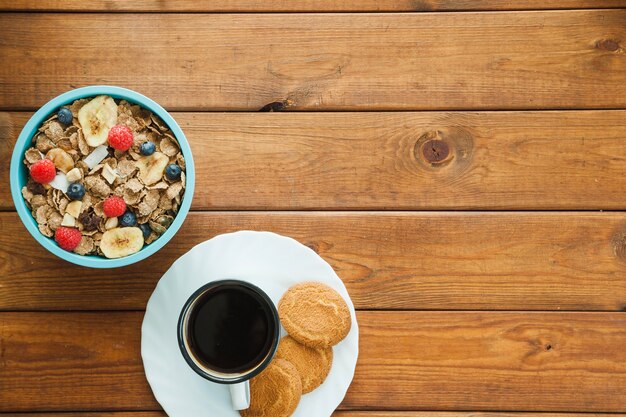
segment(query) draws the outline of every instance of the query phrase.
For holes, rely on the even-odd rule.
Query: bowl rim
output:
[[[190,209],[195,187],[195,172],[193,159],[190,146],[181,128],[171,115],[161,106],[151,99],[135,91],[122,87],[103,85],[95,85],[70,90],[55,97],[38,109],[23,127],[14,146],[10,166],[10,186],[12,198],[18,214],[22,222],[31,235],[47,250],[62,259],[78,265],[94,268],[115,268],[129,265],[145,259],[160,250],[179,230]],[[53,238],[46,237],[39,231],[37,223],[27,206],[21,192],[22,186],[19,182],[19,170],[23,168],[24,152],[41,123],[60,107],[69,104],[78,99],[97,96],[107,95],[117,99],[124,99],[132,103],[137,104],[151,111],[159,117],[171,130],[178,142],[185,159],[186,188],[179,210],[172,223],[165,233],[152,243],[143,247],[139,252],[122,258],[111,259],[95,255],[81,255],[63,250],[54,242]]]

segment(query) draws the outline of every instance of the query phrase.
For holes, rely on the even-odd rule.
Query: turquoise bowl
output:
[[[25,125],[18,138],[12,154],[10,170],[10,184],[13,201],[19,216],[28,231],[43,247],[58,257],[75,264],[93,268],[112,268],[126,266],[142,260],[150,256],[159,250],[174,236],[181,226],[189,211],[194,193],[195,177],[194,165],[190,146],[180,127],[170,114],[161,106],[147,97],[132,90],[113,86],[89,86],[69,91],[54,98],[47,103],[36,112]],[[39,126],[51,115],[57,112],[61,106],[70,104],[77,99],[91,97],[99,95],[108,95],[117,99],[124,99],[129,102],[137,104],[151,111],[162,119],[168,126],[180,144],[180,148],[185,159],[186,189],[178,212],[170,227],[155,241],[143,247],[139,252],[123,258],[111,259],[95,255],[85,256],[66,251],[60,248],[52,238],[48,238],[39,232],[37,223],[27,206],[20,190],[26,185],[28,178],[28,172],[23,162],[25,152],[31,145],[32,140]]]

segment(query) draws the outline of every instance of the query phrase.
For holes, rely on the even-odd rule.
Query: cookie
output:
[[[351,316],[350,311],[345,301],[340,294],[325,284],[314,282],[305,282],[291,287],[283,296],[278,304],[278,310],[281,322],[287,332],[297,341],[311,348],[328,348],[338,343],[348,335],[351,327]]]
[[[277,358],[281,358],[289,361],[295,366],[301,377],[303,394],[309,393],[321,385],[327,377],[332,365],[333,352],[332,348],[313,349],[298,342],[290,336],[286,336],[281,339],[276,355]]]
[[[270,364],[267,368],[257,376],[250,380],[251,403],[248,409],[239,411],[242,417],[287,417],[291,416],[297,407],[302,394],[302,385],[300,376],[295,366],[287,360],[276,358]]]

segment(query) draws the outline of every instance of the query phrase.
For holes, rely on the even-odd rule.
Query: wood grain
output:
[[[626,337],[626,318],[625,314],[465,313],[401,313],[372,312],[360,314],[362,339],[359,360],[354,382],[344,403],[344,407],[387,408],[514,410],[546,411],[550,410],[591,411],[612,410],[620,413],[626,410],[625,352],[622,347]]]
[[[104,313],[46,313],[30,314],[20,313],[0,315],[0,338],[2,347],[0,365],[0,411],[113,410],[157,410],[158,406],[145,379],[140,355],[141,323],[143,313],[130,313],[108,312]]]
[[[392,409],[417,410],[447,409],[452,410],[479,409],[483,410],[574,411],[623,412],[626,408],[626,352],[626,315],[618,313],[372,312],[360,312],[360,356],[354,381],[341,408],[381,410]],[[0,364],[0,411],[113,410],[158,410],[144,376],[139,351],[141,312],[48,313],[1,313],[0,322],[3,355]],[[391,339],[395,348],[388,349]]]
[[[80,417],[167,417],[167,413],[160,411],[146,412],[94,412],[80,413]],[[36,413],[0,413],[0,416],[5,417],[77,417],[75,412],[63,413],[46,412]],[[543,416],[535,416],[539,417]]]
[[[578,413],[531,413],[509,412],[456,412],[434,411],[335,411],[332,417],[585,417]],[[168,417],[163,411],[149,411],[145,412],[139,411],[114,411],[110,412],[88,413],[80,413],[80,417]],[[76,417],[76,413],[0,413],[1,417]],[[624,417],[626,414],[607,414],[593,413],[593,417]]]
[[[19,11],[94,11],[117,12],[142,11],[161,12],[343,12],[347,11],[364,12],[409,12],[471,10],[502,10],[600,8],[617,8],[626,6],[625,0],[563,0],[549,2],[538,0],[375,0],[277,0],[260,2],[253,0],[215,0],[211,1],[183,0],[170,1],[146,0],[137,0],[130,2],[122,0],[111,0],[104,2],[96,0],[67,0],[60,2],[53,0],[1,0],[0,10]]]
[[[356,307],[360,309],[400,309],[441,310],[445,309],[496,310],[626,310],[626,213],[390,213],[310,212],[304,213],[217,212],[191,214],[175,238],[161,251],[147,260],[130,267],[100,270],[74,266],[51,255],[30,237],[14,213],[0,213],[0,310],[143,309],[157,281],[175,259],[197,244],[217,234],[239,230],[268,230],[294,237],[315,250],[331,264],[346,284]]]
[[[173,110],[257,110],[271,102],[284,99],[292,110],[376,110],[626,108],[626,57],[624,53],[626,10],[609,10],[481,13],[401,14],[191,14],[74,14],[70,20],[66,14],[2,14],[0,20],[3,29],[0,53],[4,65],[0,66],[0,109],[35,109],[56,95],[71,88],[92,84],[113,84],[138,90]],[[67,42],[70,33],[72,48],[58,48]]]
[[[626,111],[559,111],[555,112],[403,113],[242,113],[224,114],[202,113],[174,113],[190,141],[196,163],[197,185],[193,206],[195,210],[246,209],[508,209],[626,209]],[[0,181],[8,184],[9,158],[17,136],[29,117],[30,113],[0,113]],[[430,138],[441,139],[449,146],[450,159],[433,165],[424,154]],[[8,186],[0,189],[0,208],[13,209]]]

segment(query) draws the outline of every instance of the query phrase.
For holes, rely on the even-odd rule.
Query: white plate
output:
[[[267,232],[242,231],[234,233],[221,235],[196,246],[176,261],[160,280],[148,303],[142,327],[141,353],[147,379],[157,400],[170,417],[239,416],[231,407],[228,387],[205,380],[194,372],[187,364],[181,354],[177,342],[177,323],[182,306],[192,293],[208,282],[225,279],[237,279],[247,281],[263,289],[276,304],[288,288],[302,281],[317,281],[329,285],[341,294],[348,304],[352,317],[352,328],[347,338],[334,347],[334,359],[330,373],[323,385],[311,393],[304,395],[293,417],[329,417],[343,399],[353,377],[358,355],[358,329],[354,307],[343,283],[330,266],[311,249],[290,238]]]

